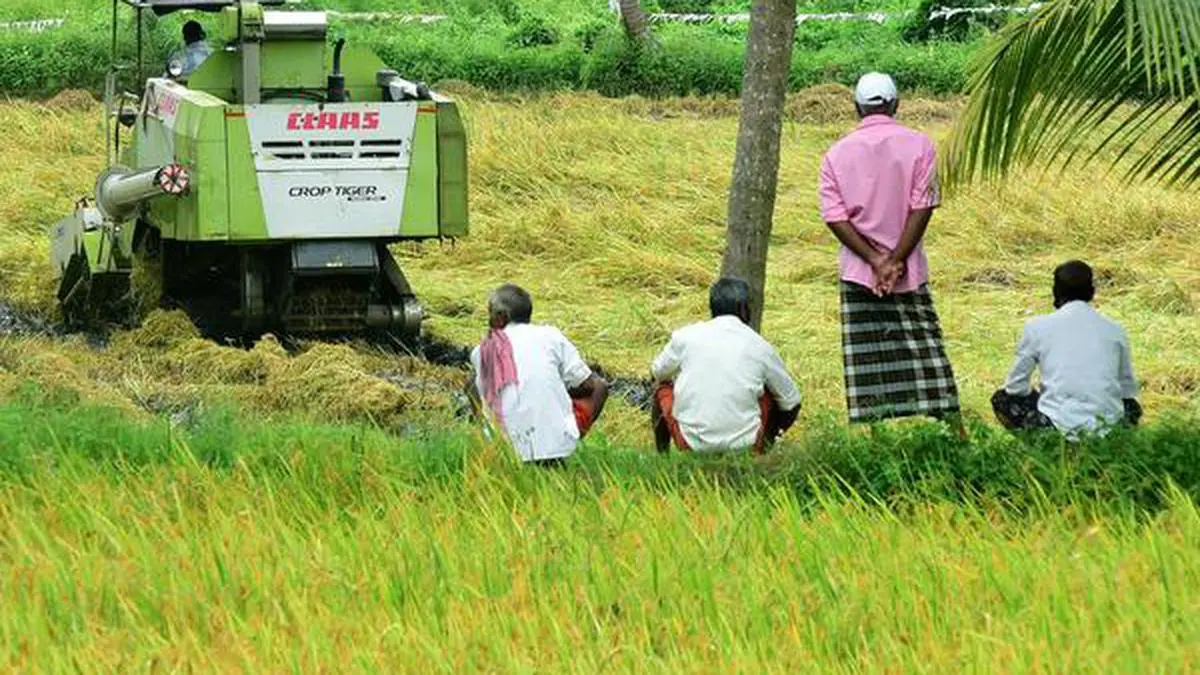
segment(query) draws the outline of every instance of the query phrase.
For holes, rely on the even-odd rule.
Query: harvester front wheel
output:
[[[225,246],[195,244],[165,239],[162,241],[160,264],[162,269],[163,305],[180,309],[187,313],[202,335],[219,340],[238,336],[241,325],[237,315],[241,287],[238,257]]]
[[[86,257],[80,253],[71,257],[65,269],[58,293],[60,308],[65,328],[70,332],[90,330],[114,326],[129,328],[135,324],[134,308],[130,290],[130,282],[128,273],[108,273],[100,275],[93,275]]]

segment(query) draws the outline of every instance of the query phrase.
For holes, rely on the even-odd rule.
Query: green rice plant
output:
[[[548,471],[516,466],[510,454],[459,428],[399,439],[366,426],[323,425],[301,420],[263,423],[217,409],[201,416],[190,430],[128,419],[103,408],[71,406],[30,393],[0,406],[0,632],[0,666],[13,671],[121,671],[144,667],[213,671],[400,671],[711,672],[715,670],[1133,672],[1191,670],[1200,629],[1194,567],[1200,524],[1194,501],[1180,488],[1160,480],[1153,512],[1142,511],[1135,495],[1091,494],[1067,462],[1045,474],[1073,489],[1051,490],[1028,478],[1026,508],[1016,509],[1001,494],[957,499],[897,474],[897,493],[883,496],[840,483],[739,458],[658,457],[590,441],[565,469]],[[930,429],[883,437],[879,445],[914,462],[941,453],[938,472],[964,470],[961,453]],[[788,456],[817,452],[809,467],[843,452],[866,469],[868,448],[832,424]],[[1145,445],[1126,437],[1085,450],[1146,453],[1175,438],[1195,451],[1199,440],[1192,425],[1148,427]]]

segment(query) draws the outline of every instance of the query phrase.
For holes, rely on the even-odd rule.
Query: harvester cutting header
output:
[[[266,10],[283,1],[113,0],[113,60],[105,95],[109,166],[96,183],[95,194],[52,228],[54,268],[61,278],[59,297],[67,322],[77,323],[100,317],[129,298],[131,273],[136,263],[160,278],[164,303],[184,307],[209,335],[256,335],[268,329],[294,333],[356,333],[374,328],[409,337],[418,335],[424,312],[387,245],[399,241],[462,237],[468,234],[466,136],[455,102],[391,71],[375,54],[339,40],[330,46],[325,13]],[[219,45],[191,73],[174,57],[157,77],[142,79],[142,35],[138,34],[137,93],[119,92],[121,74],[132,69],[116,60],[119,3],[135,9],[139,34],[145,10],[161,15],[183,10],[211,12],[220,28]]]

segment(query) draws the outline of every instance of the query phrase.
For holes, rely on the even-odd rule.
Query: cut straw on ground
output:
[[[469,347],[483,335],[486,292],[506,280],[522,284],[534,294],[535,320],[557,324],[577,343],[588,359],[623,377],[640,378],[673,329],[705,317],[707,286],[714,280],[724,240],[725,203],[737,125],[737,101],[714,99],[606,99],[594,95],[490,96],[465,85],[447,87],[461,97],[470,135],[472,233],[460,241],[394,247],[431,317],[426,328],[438,338]],[[1149,421],[1165,410],[1195,409],[1200,398],[1200,350],[1195,349],[1200,258],[1193,243],[1200,205],[1188,192],[1124,184],[1096,169],[1055,174],[1023,173],[1005,186],[981,186],[952,194],[935,216],[928,236],[933,288],[968,415],[989,420],[988,398],[1006,374],[1023,321],[1050,310],[1050,274],[1056,264],[1073,257],[1092,262],[1100,280],[1098,307],[1128,328]],[[448,413],[464,375],[348,347],[331,354],[323,349],[299,364],[272,372],[264,359],[193,339],[183,344],[134,344],[154,333],[149,324],[114,342],[134,348],[121,356],[51,339],[4,348],[20,352],[45,351],[78,364],[81,392],[105,391],[116,397],[171,388],[178,397],[231,397],[264,412],[286,411],[314,400],[313,413],[373,419],[402,419],[406,399]],[[816,208],[816,170],[822,151],[855,125],[847,89],[827,85],[790,97],[768,278],[764,333],[779,349],[802,388],[806,418],[843,409],[835,241],[821,223]],[[72,96],[66,106],[17,102],[0,107],[0,122],[15,132],[0,140],[7,161],[0,169],[0,299],[34,318],[55,318],[45,230],[88,192],[103,161],[98,108],[82,110]],[[960,101],[903,101],[901,119],[943,139]],[[644,414],[617,402],[597,429],[625,443],[647,444]],[[351,391],[360,402],[343,409],[328,402]]]

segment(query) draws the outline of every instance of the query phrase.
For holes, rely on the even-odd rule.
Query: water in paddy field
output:
[[[435,365],[455,369],[469,368],[469,358],[472,345],[461,345],[425,335],[413,346],[402,346],[386,341],[377,342],[376,346],[398,355],[414,356]],[[0,337],[57,336],[64,337],[70,333],[63,326],[46,323],[28,316],[4,303],[0,303]],[[598,364],[591,364],[596,373],[608,380],[612,397],[623,399],[632,406],[648,411],[653,390],[651,381],[614,375]],[[428,383],[413,380],[412,376],[397,372],[377,372],[374,376],[391,383],[404,390],[425,390]],[[461,391],[447,389],[442,392],[458,415],[464,417],[469,413],[470,405]],[[111,335],[105,332],[85,331],[87,342],[94,349],[105,350]],[[282,342],[286,350],[294,354],[299,346],[285,336]],[[169,413],[173,416],[180,411],[158,409],[153,405],[144,405],[154,413]],[[239,345],[248,350],[253,343]]]
[[[632,406],[649,411],[654,384],[648,379],[640,379],[615,375],[609,372],[601,365],[593,363],[589,367],[608,382],[610,389],[610,396],[623,399]],[[419,342],[417,355],[435,365],[466,368],[469,364],[471,347],[458,345],[424,335]]]
[[[51,332],[50,328],[41,322],[23,315],[6,304],[0,302],[0,336],[6,336],[25,335]]]

